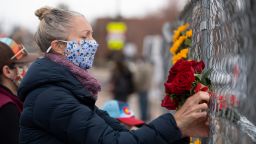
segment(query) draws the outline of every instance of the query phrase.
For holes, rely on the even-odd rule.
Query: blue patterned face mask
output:
[[[58,40],[58,41],[67,43],[66,49],[65,49],[64,53],[67,58],[67,60],[71,61],[74,64],[78,66],[83,69],[89,69],[92,67],[94,59],[94,57],[96,53],[97,49],[99,45],[98,44],[95,40],[81,40],[80,42],[74,41],[70,41]],[[47,53],[49,52],[51,48],[50,48],[46,51]]]
[[[83,69],[89,69],[92,67],[94,59],[94,57],[96,53],[98,47],[98,43],[94,40],[81,40],[80,43],[79,43],[75,41],[64,41],[67,42],[67,46],[64,53],[69,61],[70,61],[76,65]]]

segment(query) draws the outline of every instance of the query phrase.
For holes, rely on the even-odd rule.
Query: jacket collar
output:
[[[49,85],[62,87],[71,91],[76,98],[85,103],[93,105],[95,104],[95,101],[92,94],[86,89],[85,88],[68,69],[61,65],[54,62],[53,62],[47,58],[42,58],[33,63],[29,69],[26,75],[22,81],[18,91],[18,95],[21,99],[23,101],[25,100],[27,95],[32,91],[40,87],[48,86]]]

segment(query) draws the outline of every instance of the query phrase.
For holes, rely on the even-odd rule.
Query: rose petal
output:
[[[161,106],[167,108],[169,110],[176,110],[177,105],[175,101],[176,100],[171,99],[169,95],[168,97],[167,94],[162,101]]]

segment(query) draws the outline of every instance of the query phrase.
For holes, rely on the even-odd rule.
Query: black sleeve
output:
[[[17,108],[14,104],[10,103],[9,103],[5,105],[0,109],[0,143],[3,144],[18,144],[19,128],[19,112]]]
[[[57,138],[68,143],[77,144],[85,143],[92,144],[170,144],[176,141],[181,139],[181,134],[172,115],[170,114],[165,114],[157,118],[150,123],[145,125],[138,129],[133,131],[127,131],[121,126],[117,126],[121,124],[114,121],[107,115],[103,113],[99,112],[95,112],[85,105],[82,104],[78,101],[71,95],[61,88],[52,89],[56,92],[51,95],[47,94],[50,92],[41,93],[38,97],[34,105],[33,112],[33,119],[37,126],[43,129],[47,130],[47,132],[53,135]]]
[[[118,131],[129,131],[128,129],[117,120],[109,116],[107,112],[104,111],[99,109],[96,107],[96,113],[103,119],[104,119],[105,122],[115,130]]]

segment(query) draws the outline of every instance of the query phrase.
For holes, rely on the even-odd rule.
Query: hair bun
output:
[[[43,7],[35,11],[35,15],[40,19],[38,20],[42,20],[45,16],[46,14],[51,13],[49,12],[53,9],[49,7]]]

